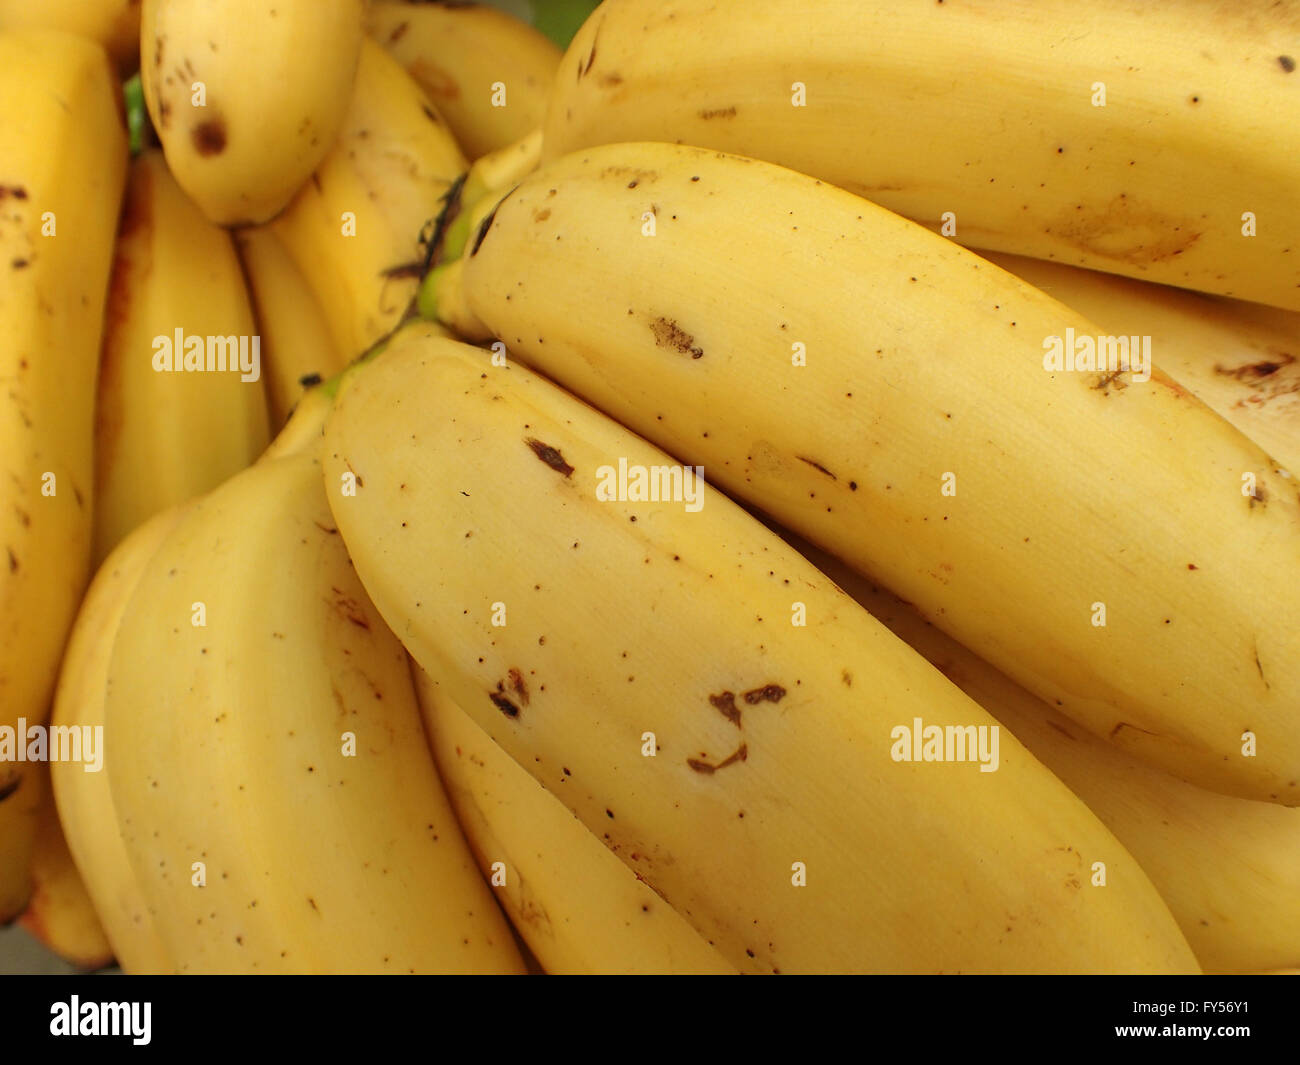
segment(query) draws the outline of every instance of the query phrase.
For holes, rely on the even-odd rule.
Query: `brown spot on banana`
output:
[[[559,450],[534,438],[527,438],[525,442],[543,463],[567,478],[571,476],[575,468],[568,464]]]

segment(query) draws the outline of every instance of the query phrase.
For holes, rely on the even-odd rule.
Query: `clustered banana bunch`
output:
[[[1259,0],[1242,3],[605,0],[562,53],[535,29],[487,7],[383,0],[101,0],[39,4],[0,0],[0,251],[4,563],[0,563],[0,908],[74,963],[144,972],[1166,973],[1283,971],[1300,967],[1300,11]],[[130,156],[118,81],[137,65],[157,144]]]

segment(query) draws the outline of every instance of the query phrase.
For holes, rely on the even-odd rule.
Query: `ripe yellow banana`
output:
[[[669,140],[761,158],[819,177],[968,243],[1300,310],[1300,216],[1293,207],[1300,182],[1300,9],[1266,0],[1248,0],[1210,10],[1200,3],[1150,5],[1139,0],[927,3],[884,0],[751,0],[703,4],[674,0],[608,0],[577,33],[556,76],[544,135],[548,159],[601,143]]]
[[[207,221],[172,178],[161,150],[151,149],[133,160],[110,294],[96,417],[96,502],[94,559],[97,565],[128,532],[155,513],[210,490],[252,462],[266,447],[269,437],[266,396],[257,329],[239,261],[229,233]]]
[[[39,821],[45,799],[43,767],[38,763],[21,763],[0,762],[0,925],[6,924],[19,916],[29,903],[34,889],[32,867],[37,845]]]
[[[505,147],[540,126],[545,117],[549,93],[562,53],[547,37],[520,19],[487,5],[458,3],[434,4],[374,0],[370,6],[368,24],[370,35],[385,47],[423,88],[447,122],[464,152],[472,159]]]
[[[122,78],[128,77],[138,68],[140,57],[140,0],[0,0],[0,32],[21,28],[48,28],[80,35],[96,41],[105,48]]]
[[[1152,361],[1296,475],[1300,478],[1300,314],[1247,302],[1205,295],[1018,256],[989,253],[987,258],[1118,335],[1151,337]]]
[[[55,31],[0,32],[0,95],[6,110],[0,133],[0,372],[7,384],[0,412],[0,452],[4,458],[0,537],[5,547],[0,574],[0,729],[40,723],[47,714],[63,645],[87,579],[90,560],[94,473],[92,451],[96,376],[104,308],[127,156],[117,84],[102,47],[89,40]],[[15,915],[30,893],[30,865],[39,797],[30,763],[10,761],[15,752],[0,753],[0,920]]]
[[[851,194],[770,164],[682,146],[643,144],[596,147],[544,166],[504,199],[464,260],[468,307],[517,356],[791,528],[913,602],[931,620],[1049,703],[1124,748],[1202,786],[1246,797],[1300,805],[1300,586],[1287,578],[1300,556],[1298,485],[1267,454],[1163,374],[1080,369],[1052,361],[1051,339],[1078,335],[1105,346],[1100,327],[971,253]]]
[[[284,426],[292,410],[304,394],[304,379],[328,378],[343,368],[346,361],[333,340],[324,312],[303,275],[275,233],[268,227],[251,227],[237,231],[235,235],[253,303],[260,336],[268,403],[273,427],[277,431]]]
[[[737,971],[698,932],[614,855],[563,804],[503,750],[413,662],[412,669],[429,740],[444,784],[476,857],[516,929],[548,974],[733,974]]]
[[[113,960],[113,949],[98,918],[90,896],[71,855],[48,782],[38,822],[36,844],[32,861],[33,891],[30,902],[19,923],[35,938],[70,964],[88,970],[103,968]],[[41,773],[52,772],[42,767]]]
[[[99,769],[88,772],[82,763],[57,761],[50,766],[54,795],[70,850],[117,961],[127,973],[172,973],[175,967],[155,927],[123,843],[106,767],[116,745],[100,743],[103,760]],[[61,669],[51,721],[54,726],[87,730],[92,738],[103,728],[110,656],[128,602],[144,570],[185,509],[176,506],[150,518],[125,537],[100,568],[87,593],[70,636]]]
[[[146,106],[177,181],[214,224],[235,225],[265,222],[284,208],[335,144],[348,105],[364,31],[364,0],[141,0],[141,73]]]
[[[667,456],[522,367],[493,367],[484,352],[411,328],[341,389],[321,450],[331,506],[366,590],[410,652],[454,701],[741,971],[1193,971],[1191,954],[1163,904],[1131,858],[1079,801],[1008,736],[1001,737],[996,772],[969,763],[919,766],[894,757],[914,720],[977,730],[992,720],[787,546],[723,496],[681,476],[678,486],[698,503],[601,501],[602,465],[654,468]],[[1108,887],[1091,886],[1104,862]],[[999,734],[985,731],[987,756]]]
[[[1300,810],[1210,793],[1150,767],[1095,738],[928,623],[896,597],[804,542],[792,544],[879,620],[919,652],[1007,728],[1088,805],[1136,859],[1169,906],[1202,966],[1208,971],[1243,973],[1293,964],[1300,954]]]
[[[148,564],[126,609],[112,652],[105,716],[110,784],[127,851],[160,936],[180,972],[516,972],[523,967],[506,924],[461,835],[426,745],[405,652],[366,598],[329,513],[314,447],[257,463],[192,505]]]
[[[430,236],[443,198],[466,169],[466,163],[449,131],[420,88],[382,48],[368,40],[363,44],[353,95],[338,144],[273,227],[308,282],[326,316],[336,345],[346,359],[354,358],[392,330],[411,305],[427,254],[420,235]]]

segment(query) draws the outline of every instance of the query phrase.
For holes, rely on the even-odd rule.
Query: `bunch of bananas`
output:
[[[73,963],[139,972],[782,973],[1279,972],[1300,967],[1300,215],[1300,14],[1260,0],[1225,9],[1121,1],[904,5],[877,0],[605,0],[563,51],[532,27],[488,7],[379,0],[104,0],[36,6],[0,0],[0,293],[7,568],[0,565],[0,909]],[[118,81],[136,68],[151,125],[131,152]]]

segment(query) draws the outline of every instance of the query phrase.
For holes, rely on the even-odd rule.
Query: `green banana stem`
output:
[[[140,74],[136,73],[123,85],[123,91],[128,133],[130,153],[132,157],[139,155],[145,146],[147,129],[149,122],[143,92]]]

